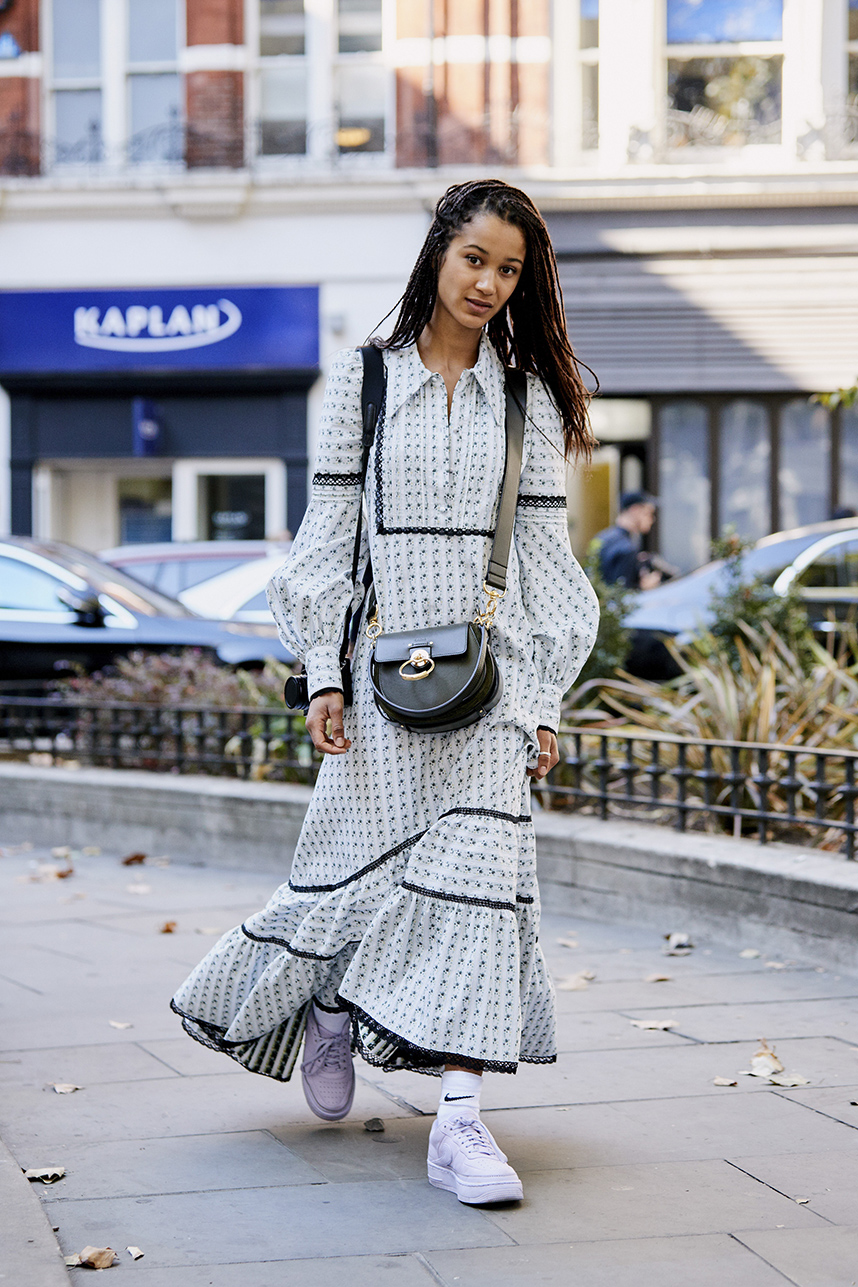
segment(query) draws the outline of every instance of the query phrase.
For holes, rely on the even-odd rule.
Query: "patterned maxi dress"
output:
[[[519,1062],[548,1063],[555,1059],[553,991],[538,940],[539,902],[527,766],[535,764],[538,725],[557,730],[560,700],[585,661],[596,631],[598,603],[569,546],[559,418],[540,381],[530,376],[524,454],[506,596],[498,609],[491,642],[503,676],[503,699],[480,723],[446,734],[414,734],[384,721],[374,704],[368,678],[369,642],[361,629],[353,663],[355,700],[344,716],[350,751],[324,759],[294,856],[290,879],[276,891],[265,908],[225,935],[180,988],[173,1002],[189,1034],[262,1074],[287,1081],[295,1065],[310,999],[352,1011],[352,1046],[377,1067],[439,1074],[446,1062],[514,1073]],[[448,419],[445,381],[425,368],[415,346],[385,354],[388,386],[367,476],[368,538],[382,627],[389,631],[460,622],[479,612],[505,457],[504,368],[485,335],[475,367],[462,372]],[[305,662],[310,692],[339,683],[338,653],[345,613],[352,596],[351,562],[360,495],[362,361],[357,350],[337,354],[327,381],[312,499],[289,557],[269,585],[269,600],[283,640]]]

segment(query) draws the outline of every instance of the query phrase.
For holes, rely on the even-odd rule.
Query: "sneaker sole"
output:
[[[519,1179],[490,1182],[478,1180],[468,1181],[455,1176],[451,1168],[436,1163],[428,1162],[428,1179],[432,1186],[455,1193],[459,1201],[465,1204],[479,1205],[523,1199],[523,1188]]]
[[[336,1108],[329,1108],[324,1106],[317,1100],[302,1073],[302,1083],[306,1101],[312,1112],[322,1120],[331,1121],[338,1121],[347,1116],[352,1107],[355,1090],[355,1086],[353,1082],[348,1099],[344,1106]]]

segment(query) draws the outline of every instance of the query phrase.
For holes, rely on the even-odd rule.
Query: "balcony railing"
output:
[[[603,818],[638,819],[686,830],[706,830],[756,838],[761,844],[776,839],[842,853],[850,861],[856,857],[855,805],[858,752],[816,747],[713,741],[634,731],[562,727],[559,739],[562,761],[543,783],[533,786],[536,799],[544,808],[581,811]],[[157,706],[123,703],[70,702],[59,698],[0,694],[0,760],[27,760],[36,764],[73,764],[179,773],[196,773],[312,784],[320,764],[300,716],[280,709],[252,707]]]

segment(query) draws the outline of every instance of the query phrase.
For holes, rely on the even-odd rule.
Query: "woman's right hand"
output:
[[[345,738],[343,723],[344,700],[342,692],[331,691],[314,697],[310,703],[306,720],[306,726],[314,746],[319,751],[326,754],[343,754],[351,747],[351,741]],[[330,723],[330,735],[327,734]]]

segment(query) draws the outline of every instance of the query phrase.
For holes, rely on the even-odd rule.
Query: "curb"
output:
[[[0,1282],[20,1287],[69,1287],[71,1280],[51,1226],[39,1199],[6,1145],[0,1139],[0,1210],[2,1214],[2,1232],[0,1236]]]

